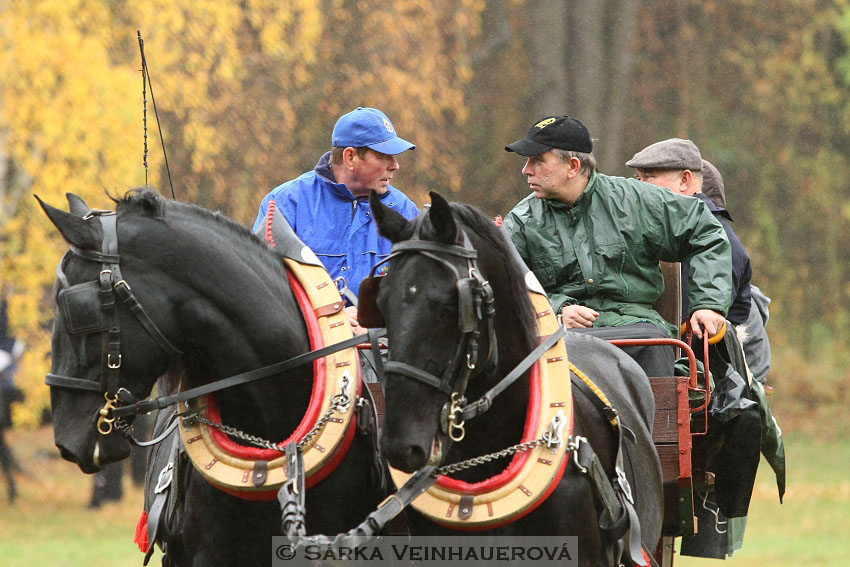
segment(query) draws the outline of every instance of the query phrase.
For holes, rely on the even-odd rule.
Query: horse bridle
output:
[[[121,275],[117,231],[117,214],[110,211],[92,210],[82,218],[88,221],[94,218],[99,219],[103,234],[100,252],[81,249],[73,245],[60,261],[56,271],[59,284],[57,301],[69,334],[86,336],[99,333],[102,339],[100,381],[47,373],[45,382],[49,386],[103,393],[106,403],[99,411],[97,430],[104,435],[111,433],[115,418],[110,414],[119,404],[119,400],[129,402],[137,401],[136,397],[125,388],[118,386],[122,361],[120,324],[116,299],[122,300],[158,345],[170,355],[181,356],[182,352],[173,345],[154,324],[137,299],[130,286]],[[100,263],[103,267],[97,279],[71,286],[62,268],[69,253],[87,260]]]
[[[417,219],[413,237],[409,240],[395,243],[389,256],[372,268],[368,277],[361,282],[358,317],[361,325],[372,328],[385,327],[385,322],[376,302],[380,284],[384,276],[374,276],[375,272],[384,264],[403,254],[416,253],[423,255],[447,267],[455,276],[458,293],[458,326],[461,336],[451,362],[440,376],[402,362],[390,361],[385,364],[385,372],[402,375],[434,388],[449,395],[451,400],[444,409],[441,422],[444,432],[449,433],[456,442],[462,439],[463,432],[460,411],[465,402],[464,395],[469,378],[474,370],[496,362],[496,341],[494,321],[495,310],[493,292],[489,283],[481,274],[477,263],[478,253],[472,246],[467,234],[461,229],[462,245],[423,240],[419,237],[424,216]],[[483,326],[487,328],[488,346],[486,356],[482,357],[479,348],[479,340]]]

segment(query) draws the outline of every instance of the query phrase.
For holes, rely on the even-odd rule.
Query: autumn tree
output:
[[[272,0],[117,3],[103,0],[79,0],[72,2],[11,0],[2,5],[0,109],[9,157],[32,177],[30,190],[56,206],[72,191],[100,209],[112,206],[105,193],[121,194],[146,182],[142,159],[142,85],[136,30],[141,29],[154,92],[146,91],[151,185],[170,195],[153,109],[154,94],[177,198],[222,211],[245,224],[252,222],[260,199],[268,190],[312,167],[328,146],[335,118],[357,106],[376,106],[390,115],[402,136],[417,143],[417,150],[405,155],[396,181],[415,199],[424,201],[428,190],[459,191],[462,184],[462,125],[468,117],[465,86],[472,76],[469,59],[478,37],[483,0],[408,1],[404,2],[321,0],[282,2]],[[9,216],[3,227],[3,291],[9,298],[12,323],[30,346],[20,373],[31,403],[21,419],[33,423],[47,402],[42,379],[48,368],[51,289],[57,261],[66,247],[30,197],[6,195]]]

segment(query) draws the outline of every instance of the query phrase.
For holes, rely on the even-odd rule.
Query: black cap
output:
[[[592,142],[587,128],[578,120],[567,116],[552,116],[541,119],[533,125],[525,137],[505,147],[505,151],[514,152],[526,157],[539,155],[553,148],[558,148],[563,150],[587,153],[592,153]]]

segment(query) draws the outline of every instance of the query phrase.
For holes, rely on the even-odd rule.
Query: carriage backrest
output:
[[[681,270],[681,264],[677,262],[663,262],[659,262],[665,282],[665,290],[655,303],[655,308],[658,312],[665,320],[678,327],[682,321],[682,293]]]

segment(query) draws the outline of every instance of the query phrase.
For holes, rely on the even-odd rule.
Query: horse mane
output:
[[[525,274],[522,268],[515,260],[515,253],[508,248],[513,246],[501,228],[496,225],[494,221],[475,206],[459,203],[449,203],[456,218],[473,233],[484,240],[491,247],[490,254],[494,254],[505,268],[507,273],[507,283],[510,296],[510,304],[515,307],[523,331],[522,336],[529,338],[529,348],[536,346],[537,329],[535,312],[528,297],[528,289],[525,283]]]
[[[196,205],[179,201],[167,200],[149,188],[134,188],[127,191],[122,198],[111,197],[116,204],[116,210],[150,217],[166,222],[170,212],[180,212],[196,218],[200,221],[216,225],[223,230],[231,233],[234,237],[245,241],[246,248],[242,249],[243,252],[253,251],[258,258],[264,258],[270,260],[276,265],[280,265],[280,261],[269,249],[265,242],[247,228],[217,211],[213,211]]]

